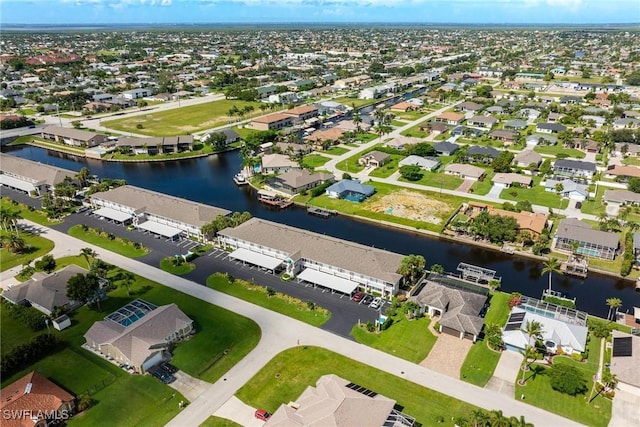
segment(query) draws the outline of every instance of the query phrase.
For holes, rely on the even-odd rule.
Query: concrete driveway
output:
[[[186,398],[190,401],[194,401],[203,393],[210,388],[212,384],[193,377],[181,371],[177,371],[174,375],[177,379],[169,386],[178,391]]]
[[[467,339],[460,339],[454,336],[442,332],[427,357],[420,365],[454,378],[458,379],[460,376],[460,369],[473,342]]]
[[[618,389],[613,400],[612,411],[612,417],[608,426],[615,427],[640,426],[640,395]]]
[[[504,188],[503,186],[494,184],[491,189],[487,195],[487,197],[492,198],[499,199],[501,193]]]
[[[520,367],[523,361],[523,356],[519,353],[512,351],[503,351],[501,355],[493,376],[486,385],[485,388],[498,392],[513,399],[515,392],[515,382],[517,379],[520,372]]]
[[[246,404],[234,396],[232,396],[217,410],[212,414],[218,417],[228,419],[246,427],[258,427],[263,426],[264,422],[255,418],[254,414],[256,409]]]

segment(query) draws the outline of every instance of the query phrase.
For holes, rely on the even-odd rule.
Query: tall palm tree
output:
[[[535,346],[537,340],[541,339],[543,332],[541,323],[537,321],[527,321],[525,327],[525,331],[528,336],[528,339],[524,354],[525,358],[525,364],[522,375],[521,384],[524,384],[525,373],[528,368],[529,364],[529,358],[535,360],[537,353]],[[534,339],[533,344],[531,343],[533,337]]]
[[[419,255],[412,255],[414,254],[405,256],[402,260],[401,264],[398,270],[398,273],[405,277],[409,279],[412,284],[414,284],[418,274],[424,270],[426,262],[423,256]]]
[[[135,277],[132,272],[124,271],[121,275],[122,284],[126,287],[127,291],[127,295],[130,296],[130,287],[133,282],[134,282],[135,278]]]
[[[489,421],[489,417],[487,413],[482,410],[478,409],[476,410],[472,410],[470,414],[471,419],[470,419],[473,424],[474,427],[484,427],[487,423]]]
[[[490,426],[493,427],[510,427],[510,422],[508,418],[504,416],[501,410],[492,410],[490,416]]]
[[[83,188],[87,186],[88,181],[91,177],[91,173],[87,167],[82,167],[75,177],[80,183]]]
[[[509,422],[511,427],[534,427],[534,425],[533,424],[526,421],[524,416],[521,415],[520,418],[513,416],[509,418]]]
[[[551,291],[552,289],[552,277],[553,273],[561,274],[560,263],[558,259],[553,257],[543,262],[543,268],[540,275],[548,274],[548,290]]]
[[[612,309],[613,310],[615,310],[614,315],[614,319],[617,320],[617,314],[618,308],[622,306],[622,302],[621,299],[617,298],[608,298],[605,303],[609,306],[609,310],[607,320],[611,320]]]
[[[7,234],[9,235],[4,235],[0,237],[3,246],[13,253],[18,253],[22,252],[25,248],[26,244],[23,238],[16,234]]]
[[[90,268],[91,264],[91,260],[95,259],[98,255],[93,249],[87,247],[80,249],[80,254],[85,260],[87,264],[87,267]]]

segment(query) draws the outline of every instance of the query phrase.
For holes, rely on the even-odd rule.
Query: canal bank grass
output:
[[[193,263],[184,261],[178,264],[174,262],[175,257],[170,256],[163,258],[160,262],[159,267],[163,270],[169,273],[176,275],[185,275],[191,272],[196,269],[196,265]]]
[[[235,394],[239,399],[253,407],[262,408],[273,413],[281,404],[297,400],[301,393],[309,386],[315,386],[318,379],[323,375],[334,374],[396,401],[398,406],[402,407],[402,412],[415,418],[423,426],[437,425],[440,419],[449,420],[453,417],[468,417],[470,411],[480,409],[472,405],[437,392],[325,349],[311,346],[299,346],[284,351],[276,356]]]
[[[41,138],[36,136],[32,136],[24,143],[31,145],[51,150],[65,152],[70,154],[85,157],[85,148],[76,147],[61,143],[59,143]]]
[[[34,222],[38,224],[47,226],[59,224],[63,222],[62,220],[50,220],[44,211],[37,209],[31,209],[26,205],[12,200],[8,197],[3,197],[0,201],[0,207],[13,211],[18,211],[21,218]]]
[[[225,149],[216,149],[210,144],[198,144],[196,143],[193,150],[173,153],[147,154],[124,154],[116,152],[109,153],[104,156],[103,159],[108,160],[139,161],[153,161],[170,160],[193,157],[203,156],[225,151]]]
[[[130,258],[136,258],[144,256],[150,253],[150,249],[124,238],[116,237],[109,233],[89,227],[85,232],[82,225],[74,225],[68,231],[69,235],[94,245]]]
[[[227,114],[233,106],[242,109],[247,106],[254,106],[254,111],[244,116],[245,119],[265,114],[259,110],[260,102],[248,102],[237,100],[220,100],[211,102],[141,115],[101,122],[102,126],[120,131],[153,136],[169,136],[190,134],[216,127],[225,125],[236,120],[238,116],[231,117]],[[143,128],[138,128],[139,124]]]
[[[14,267],[22,265],[29,261],[31,261],[44,255],[51,251],[54,247],[54,242],[43,237],[23,231],[19,231],[18,235],[24,240],[24,249],[17,253],[13,252],[7,248],[0,249],[0,271],[4,271]],[[0,236],[5,236],[11,233],[2,231],[4,232],[0,232]]]
[[[199,427],[244,427],[239,424],[227,419],[214,416],[210,416],[208,419],[201,423]]]
[[[398,224],[417,229],[427,230],[433,232],[440,233],[446,221],[465,200],[460,197],[423,190],[415,190],[384,183],[374,182],[367,182],[367,185],[371,185],[376,189],[376,193],[371,197],[360,203],[351,202],[346,200],[329,198],[326,194],[317,197],[305,196],[296,196],[295,201],[301,203],[337,211],[344,214],[353,215],[375,220]],[[385,203],[384,197],[402,191],[417,195],[420,200],[434,204],[438,204],[442,209],[433,212],[433,217],[440,223],[421,221],[399,216],[384,212],[374,211],[380,203]],[[427,205],[418,210],[422,213],[426,213]],[[407,210],[412,210],[416,207],[406,206]]]
[[[438,338],[429,331],[428,326],[431,321],[430,317],[423,317],[409,321],[403,313],[399,313],[392,317],[393,323],[389,328],[381,332],[368,332],[365,324],[355,325],[351,332],[351,336],[358,342],[415,363],[419,363],[425,359],[431,350],[437,339]]]
[[[516,380],[515,398],[519,398],[523,393],[525,397],[525,402],[589,426],[604,427],[608,425],[611,417],[612,401],[603,395],[596,397],[589,405],[588,400],[590,391],[593,386],[593,377],[598,371],[600,340],[591,334],[588,346],[589,355],[586,363],[580,363],[566,356],[554,357],[553,363],[572,365],[578,369],[587,381],[588,391],[583,395],[571,396],[552,389],[548,373],[550,368],[542,366],[536,366],[538,373],[534,375],[528,372],[525,386],[520,386]]]
[[[327,310],[312,303],[309,303],[287,295],[253,283],[239,279],[235,279],[230,283],[228,276],[220,273],[216,273],[208,277],[207,282],[207,286],[213,289],[293,318],[314,326],[320,326],[326,322],[331,317],[331,313]]]
[[[321,155],[313,154],[305,155],[302,163],[303,167],[313,169],[320,167],[330,160],[330,158]]]
[[[485,340],[475,342],[470,349],[461,367],[460,374],[460,379],[478,386],[484,387],[491,378],[499,361],[501,353],[493,350],[489,348]],[[485,324],[496,324],[502,326],[506,323],[510,312],[508,303],[511,296],[503,292],[493,291],[491,293],[490,306],[485,316]]]

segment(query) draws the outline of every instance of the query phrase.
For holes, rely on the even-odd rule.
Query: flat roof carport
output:
[[[283,263],[283,261],[275,257],[251,251],[247,249],[241,248],[230,253],[229,257],[245,262],[259,266],[270,270],[274,270]]]
[[[153,221],[147,221],[137,226],[137,227],[155,234],[161,235],[168,238],[173,238],[183,232],[180,229]]]
[[[315,270],[308,268],[299,273],[297,277],[299,280],[303,280],[315,284],[346,294],[351,295],[355,289],[361,286],[356,282],[342,278]]]
[[[132,219],[132,215],[128,213],[123,212],[107,207],[103,207],[93,212],[95,215],[105,217],[112,220],[123,223],[128,220]]]
[[[31,183],[5,174],[0,174],[0,184],[13,188],[30,193],[36,190],[35,186]]]

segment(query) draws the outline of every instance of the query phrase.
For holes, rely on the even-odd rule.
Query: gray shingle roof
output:
[[[619,238],[617,234],[598,230],[593,230],[590,225],[578,220],[569,218],[561,220],[556,233],[556,237],[581,242],[585,242],[609,248],[618,248],[619,242]]]
[[[53,186],[58,183],[63,181],[65,177],[75,178],[76,173],[72,171],[24,159],[14,156],[0,153],[0,170],[4,173],[27,178],[36,182],[45,182],[48,186]]]
[[[558,168],[562,167],[563,168],[581,170],[595,172],[596,170],[596,164],[592,162],[575,160],[567,159],[560,159],[555,161],[554,168]]]
[[[368,196],[372,195],[375,191],[375,188],[373,186],[362,184],[355,180],[344,179],[333,184],[326,189],[327,192],[335,192],[339,194],[343,193],[348,191],[367,195]]]

